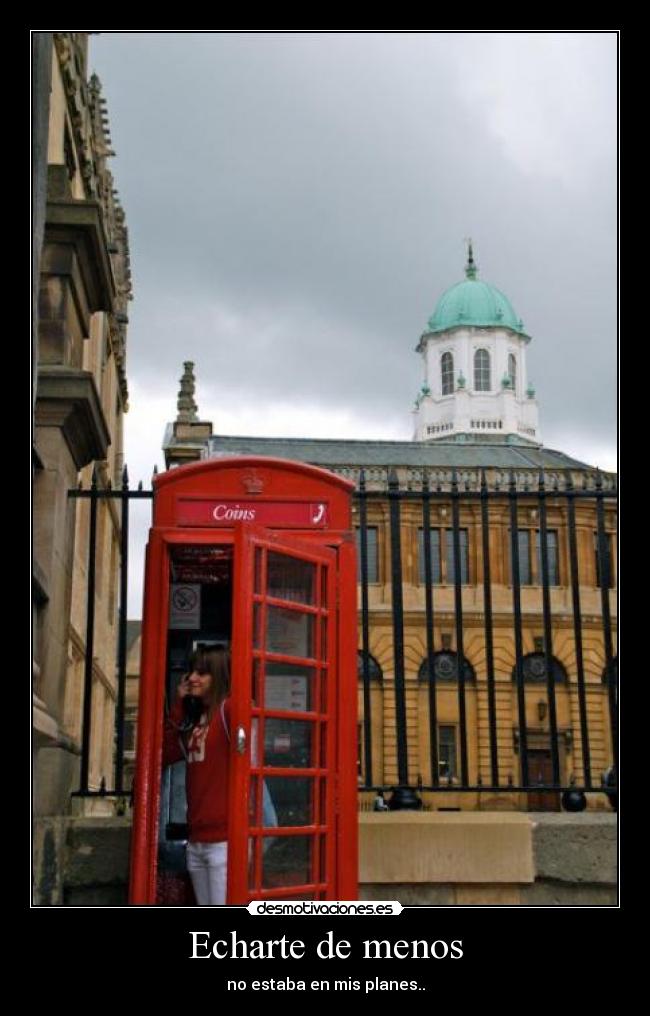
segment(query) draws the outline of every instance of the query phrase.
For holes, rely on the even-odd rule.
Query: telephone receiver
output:
[[[198,724],[203,712],[203,703],[201,699],[192,695],[185,695],[182,700],[183,715],[184,719],[188,725],[194,726]]]

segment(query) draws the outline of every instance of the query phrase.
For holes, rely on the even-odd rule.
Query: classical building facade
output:
[[[514,482],[520,494],[517,511],[521,625],[519,658],[523,669],[528,759],[532,783],[552,783],[540,534],[540,503],[536,491],[541,470],[549,490],[614,485],[614,476],[599,477],[593,467],[541,444],[536,394],[527,376],[526,351],[530,339],[505,295],[479,278],[470,245],[464,279],[441,296],[416,349],[423,357],[424,381],[414,407],[414,438],[411,442],[306,440],[207,435],[211,425],[197,420],[192,364],[186,364],[177,421],[166,428],[164,450],[168,469],[196,459],[240,455],[264,455],[307,462],[346,476],[373,494],[367,505],[367,545],[373,784],[398,784],[391,528],[388,483],[391,473],[403,490],[420,490],[424,479],[439,493],[431,505],[430,540],[433,628],[428,638],[422,502],[403,501],[399,525],[403,614],[405,709],[408,749],[408,782],[412,787],[432,785],[429,689],[430,667],[435,670],[439,778],[453,787],[461,775],[461,739],[456,664],[458,607],[462,610],[462,651],[465,661],[466,783],[491,786],[494,773],[489,727],[484,577],[486,566],[479,499],[460,500],[458,546],[454,554],[451,489],[455,477],[463,488],[478,490],[484,475],[488,486],[505,492],[490,501],[489,552],[491,604],[491,647],[499,786],[522,784],[520,752],[521,726],[516,684],[517,651],[513,614],[513,592],[508,485]],[[560,786],[585,783],[577,673],[579,655],[589,736],[589,760],[592,786],[613,762],[600,570],[596,546],[598,524],[596,499],[576,500],[574,528],[581,610],[580,647],[576,647],[568,501],[559,495],[545,497],[546,559],[550,616]],[[559,808],[559,795],[454,792],[423,794],[431,808]],[[607,599],[615,636],[610,650],[616,654],[616,502],[602,502],[609,558]],[[590,808],[607,808],[606,797],[598,792],[587,796]],[[364,770],[364,739],[360,722],[359,739],[360,773]],[[460,567],[460,606],[454,579],[455,561]],[[360,684],[359,711],[363,718],[364,698]]]
[[[132,296],[127,225],[108,164],[112,153],[105,103],[98,77],[88,75],[88,32],[34,33],[34,190],[38,212],[34,242],[35,286],[33,462],[33,774],[37,853],[42,847],[47,824],[38,826],[39,819],[70,814],[72,793],[79,789],[81,727],[87,683],[91,685],[92,720],[89,789],[100,789],[103,778],[110,780],[113,766],[116,632],[120,518],[109,498],[100,503],[95,522],[97,534],[94,589],[95,611],[91,668],[86,676],[87,605],[90,502],[69,498],[68,491],[95,480],[100,489],[119,483],[123,467],[123,418],[128,406],[126,371],[127,305]]]

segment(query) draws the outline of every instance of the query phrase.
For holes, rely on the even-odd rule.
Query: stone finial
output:
[[[195,377],[193,371],[194,363],[187,360],[184,364],[184,373],[180,380],[180,389],[177,401],[177,422],[193,422],[198,420],[198,407],[194,399],[195,389]]]

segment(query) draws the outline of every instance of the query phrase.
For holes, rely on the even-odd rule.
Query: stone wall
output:
[[[596,813],[569,814],[425,813],[360,814],[360,900],[397,900],[404,905],[461,906],[617,906],[617,815]],[[35,869],[34,904],[41,906],[126,906],[128,897],[130,818],[66,818],[39,819],[35,826]]]

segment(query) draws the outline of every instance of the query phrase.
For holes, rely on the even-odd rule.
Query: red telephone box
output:
[[[231,647],[231,693],[229,745],[228,903],[241,904],[260,899],[354,899],[357,895],[356,680],[356,563],[351,521],[351,483],[327,471],[302,464],[270,458],[244,457],[201,461],[155,477],[154,517],[146,554],[145,586],[130,895],[131,904],[185,905],[193,902],[183,891],[184,763],[162,770],[163,720],[192,648],[222,643]],[[275,815],[271,826],[264,803],[269,794]]]

